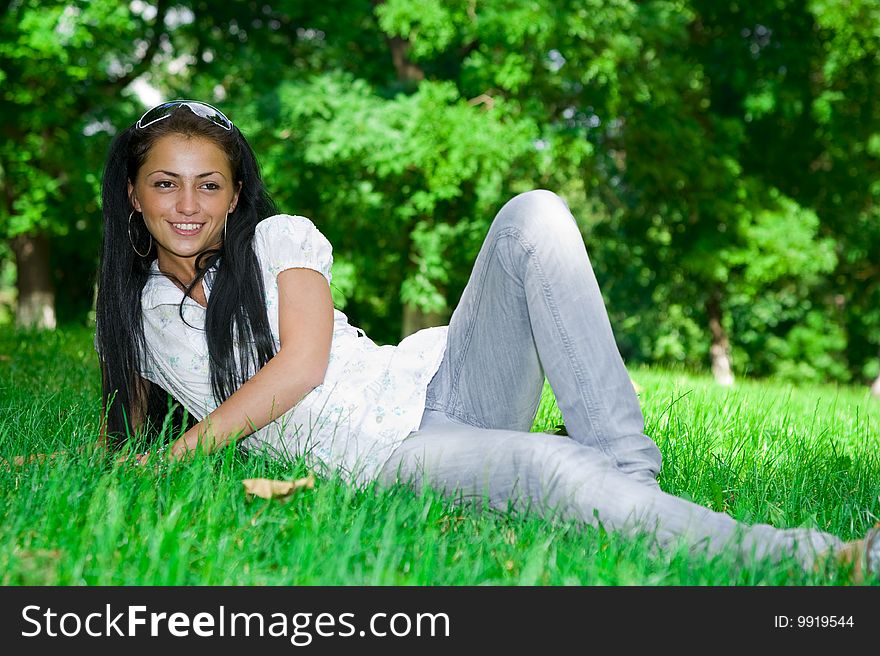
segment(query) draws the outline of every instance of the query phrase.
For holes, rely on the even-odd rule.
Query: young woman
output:
[[[655,478],[662,464],[658,448],[644,433],[643,416],[615,341],[581,235],[565,202],[549,191],[534,191],[512,198],[495,217],[449,326],[424,329],[393,346],[377,346],[331,304],[331,245],[308,218],[277,214],[264,188],[253,152],[239,130],[218,109],[196,101],[173,101],[150,109],[112,144],[103,181],[104,240],[98,293],[96,347],[102,358],[106,423],[101,432],[117,446],[145,424],[162,425],[168,392],[198,420],[166,449],[163,457],[182,458],[198,449],[210,452],[237,440],[249,451],[304,457],[313,467],[339,471],[352,482],[409,483],[487,499],[495,506],[519,505],[627,533],[652,532],[661,546],[678,541],[714,553],[729,549],[745,558],[793,556],[808,568],[829,554],[853,560],[857,569],[880,567],[880,538],[876,529],[861,541],[845,545],[835,536],[816,530],[750,526],[660,491]],[[556,395],[570,437],[530,432],[546,375]]]

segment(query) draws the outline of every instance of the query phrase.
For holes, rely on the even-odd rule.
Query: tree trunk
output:
[[[710,332],[712,340],[710,349],[711,365],[713,375],[717,383],[723,386],[730,386],[734,384],[734,376],[732,370],[732,363],[729,340],[722,324],[722,313],[719,293],[714,293],[710,298],[707,305]]]
[[[418,65],[409,60],[408,53],[411,47],[409,41],[397,36],[392,37],[388,37],[387,41],[391,51],[393,64],[397,74],[398,80],[402,82],[418,82],[424,80],[424,73]]]
[[[448,323],[448,315],[444,312],[425,312],[411,303],[405,303],[403,309],[402,334],[402,338],[412,334],[423,328],[445,325]]]
[[[46,235],[20,235],[10,241],[15,254],[17,270],[17,288],[18,296],[16,318],[16,326],[51,330],[56,328],[55,303],[55,294],[51,279],[49,261],[49,240]]]
[[[880,376],[879,374],[873,383],[871,387],[871,393],[874,398],[880,399]]]
[[[415,86],[425,78],[424,72],[418,65],[409,59],[408,54],[411,46],[408,40],[398,36],[386,37],[391,54],[398,81],[406,85]],[[407,336],[423,328],[442,325],[446,324],[447,318],[446,313],[425,312],[411,303],[404,303],[402,321],[402,338]]]

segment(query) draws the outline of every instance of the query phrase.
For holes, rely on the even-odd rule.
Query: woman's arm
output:
[[[170,447],[171,456],[176,459],[184,457],[199,446],[207,453],[223,447],[235,438],[240,439],[263,427],[289,410],[314,388],[322,384],[327,367],[333,331],[333,304],[328,282],[318,271],[305,268],[286,269],[278,275],[279,303],[279,334],[282,347],[269,362],[208,416],[189,430]]]

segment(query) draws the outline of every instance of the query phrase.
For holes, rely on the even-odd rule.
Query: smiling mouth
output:
[[[202,223],[172,223],[170,224],[176,233],[187,236],[194,235],[200,232],[204,224]]]

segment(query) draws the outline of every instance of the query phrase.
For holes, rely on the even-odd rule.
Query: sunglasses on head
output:
[[[233,124],[220,110],[206,103],[189,100],[176,100],[160,104],[145,112],[135,125],[139,129],[143,129],[159,121],[167,118],[178,108],[182,106],[186,107],[194,114],[209,121],[226,130],[232,130]]]

